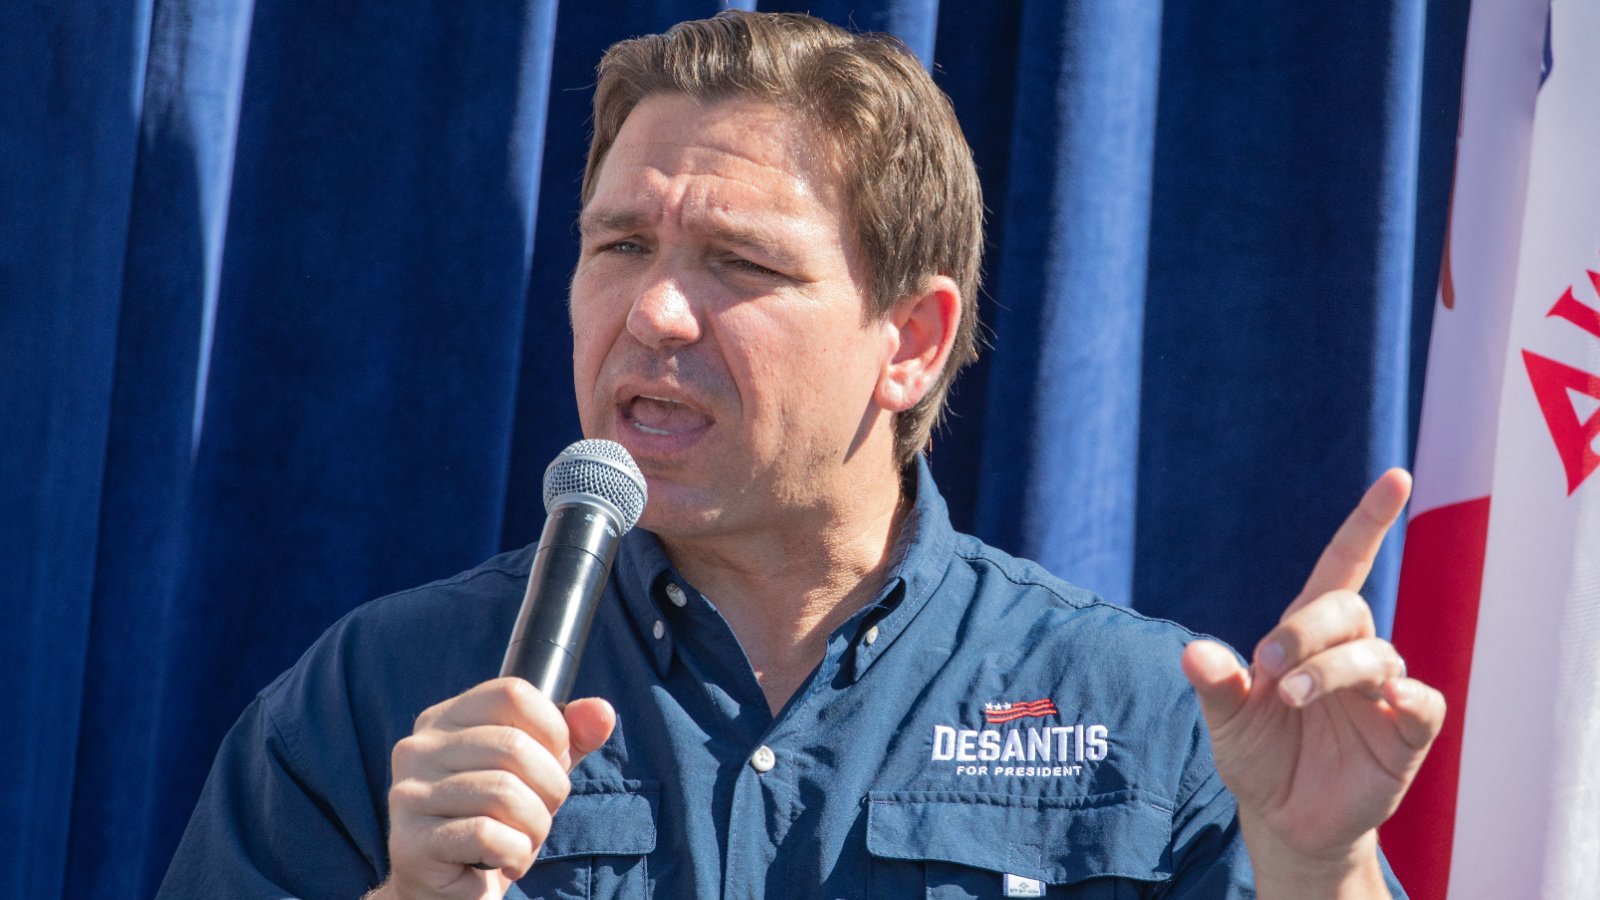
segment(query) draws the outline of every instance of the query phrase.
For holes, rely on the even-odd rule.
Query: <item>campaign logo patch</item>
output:
[[[1052,778],[1082,775],[1084,763],[1102,760],[1109,754],[1110,731],[1103,723],[1053,723],[1048,720],[1059,717],[1059,709],[1049,697],[1035,700],[990,702],[983,705],[983,726],[975,728],[959,724],[935,724],[932,729],[930,763],[953,764],[953,774],[963,777]]]

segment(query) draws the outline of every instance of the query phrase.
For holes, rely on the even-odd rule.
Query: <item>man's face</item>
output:
[[[619,441],[635,457],[649,481],[650,503],[642,523],[665,537],[693,538],[755,529],[815,526],[894,478],[891,420],[874,396],[894,346],[883,323],[865,321],[865,272],[843,209],[840,181],[826,145],[799,116],[765,103],[735,99],[704,106],[678,94],[648,97],[632,111],[610,149],[581,218],[582,248],[571,287],[575,385],[584,434]]]

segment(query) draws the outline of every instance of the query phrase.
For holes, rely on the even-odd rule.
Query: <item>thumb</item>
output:
[[[1213,732],[1226,725],[1243,706],[1248,698],[1251,681],[1250,675],[1234,653],[1221,644],[1208,640],[1196,640],[1186,646],[1182,655],[1181,663],[1185,675],[1195,689],[1207,724]]]
[[[563,713],[569,732],[569,743],[568,758],[563,760],[569,772],[578,765],[584,756],[602,746],[610,736],[616,724],[616,712],[609,702],[601,698],[586,698],[569,702],[565,707]]]

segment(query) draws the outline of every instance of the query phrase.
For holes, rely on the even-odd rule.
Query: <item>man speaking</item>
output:
[[[162,889],[163,896],[436,898],[561,897],[1375,897],[1399,892],[1377,849],[1376,828],[1398,804],[1445,715],[1439,693],[1408,677],[1356,591],[1409,489],[1403,472],[1379,479],[1341,530],[1246,670],[1229,649],[1116,606],[954,530],[921,454],[955,373],[974,356],[982,203],[970,153],[947,101],[911,54],[890,38],[852,34],[808,17],[730,13],[611,47],[601,64],[581,217],[581,255],[570,286],[575,388],[585,436],[620,442],[644,473],[650,499],[637,528],[623,537],[576,677],[575,700],[560,708],[520,678],[495,678],[530,573],[531,548],[355,610],[258,697],[226,739]]]

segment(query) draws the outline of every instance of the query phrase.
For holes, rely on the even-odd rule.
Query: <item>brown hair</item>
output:
[[[951,357],[928,395],[894,421],[897,462],[908,464],[927,442],[943,412],[948,389],[959,370],[975,358],[977,289],[983,240],[981,191],[971,153],[949,102],[913,54],[892,35],[853,33],[806,15],[726,11],[713,18],[679,23],[665,33],[622,41],[609,48],[599,66],[594,105],[594,132],[582,186],[582,203],[590,201],[600,167],[630,111],[648,95],[674,93],[709,102],[736,97],[770,101],[798,109],[829,136],[843,175],[848,214],[870,271],[868,317],[882,317],[936,273],[952,277],[961,291],[962,305]]]

